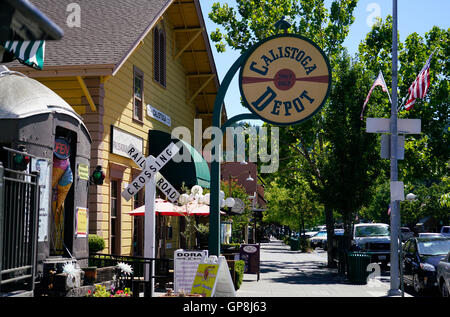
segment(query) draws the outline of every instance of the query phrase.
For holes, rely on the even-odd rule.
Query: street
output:
[[[390,286],[389,279],[389,271],[382,271],[380,277],[366,285],[353,285],[343,276],[338,275],[337,269],[330,269],[326,267],[327,259],[327,253],[319,248],[310,253],[303,253],[299,251],[290,251],[290,247],[277,240],[271,240],[270,243],[261,243],[261,272],[259,282],[254,274],[245,274],[241,288],[237,292],[237,297],[386,297]],[[405,297],[417,297],[412,288],[405,288]],[[439,296],[438,292],[426,292],[418,297]]]

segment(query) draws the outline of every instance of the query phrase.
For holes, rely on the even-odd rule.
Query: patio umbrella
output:
[[[160,215],[167,216],[182,216],[186,215],[191,216],[209,216],[210,211],[210,207],[204,204],[200,204],[196,202],[191,202],[184,206],[178,206],[162,199],[155,199],[155,212]],[[133,216],[143,216],[145,213],[145,204],[127,213]],[[226,213],[221,212],[222,215]]]

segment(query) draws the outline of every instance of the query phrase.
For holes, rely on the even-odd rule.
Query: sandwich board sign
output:
[[[191,290],[191,294],[199,294],[208,297],[236,297],[236,293],[227,262],[224,256],[220,256],[218,260],[216,256],[211,256],[206,263],[200,263],[198,266]]]
[[[208,257],[208,250],[202,250],[190,251],[188,250],[179,249],[174,252],[174,292],[179,293],[183,291],[190,294],[199,263],[205,263]]]

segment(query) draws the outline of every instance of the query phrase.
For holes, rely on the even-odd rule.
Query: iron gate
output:
[[[23,172],[6,168],[0,163],[0,294],[21,294],[33,295],[35,275],[37,241],[39,200],[39,189],[38,185],[39,177],[38,173]]]

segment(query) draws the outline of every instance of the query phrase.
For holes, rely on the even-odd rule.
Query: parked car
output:
[[[305,235],[308,237],[312,237],[314,236],[321,231],[326,231],[326,226],[320,225],[322,226],[317,226],[310,229],[305,232]]]
[[[414,232],[409,229],[408,227],[403,227],[399,228],[401,229],[402,242],[404,242],[414,237]]]
[[[390,260],[390,229],[389,225],[380,223],[364,223],[360,224],[355,224],[353,228],[352,244],[350,250],[351,251],[357,251],[370,252],[372,262],[381,262],[383,266],[387,266]]]
[[[446,257],[439,262],[437,268],[437,280],[438,284],[442,297],[449,297],[450,295],[450,252],[449,252]]]
[[[418,237],[440,237],[444,236],[440,233],[431,233],[428,232],[424,233],[420,233],[419,232]]]
[[[443,235],[447,237],[450,237],[450,226],[444,226],[441,228],[441,232],[439,232]]]
[[[344,229],[336,229],[335,228],[334,233],[335,236],[340,235],[344,235]],[[324,251],[327,251],[327,237],[326,235],[325,239],[322,240],[322,247]]]
[[[326,242],[327,236],[327,231],[319,231],[316,235],[312,236],[309,240],[310,240],[310,244],[313,249],[317,247],[322,247],[324,238]]]
[[[445,257],[450,251],[450,238],[442,237],[430,237],[418,237],[410,239],[403,245],[403,267],[404,283],[407,285],[412,285],[416,293],[420,293],[422,290],[438,287],[436,271],[439,261]]]

